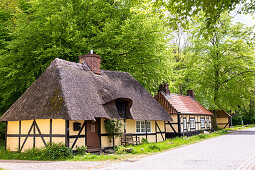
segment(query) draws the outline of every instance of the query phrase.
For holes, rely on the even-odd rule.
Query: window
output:
[[[204,118],[200,118],[201,126],[201,128],[205,128],[205,119]]]
[[[207,120],[207,128],[210,128],[210,121],[208,117]]]
[[[187,130],[187,119],[185,118],[183,118],[183,129],[186,130]]]
[[[190,127],[191,129],[195,129],[195,119],[194,118],[190,118]]]
[[[125,101],[116,101],[115,104],[117,108],[118,113],[121,117],[126,118],[127,106],[127,102]]]
[[[73,131],[80,131],[81,127],[81,123],[77,122],[74,122],[73,125]]]
[[[145,122],[147,122],[147,132],[150,133],[151,131],[151,122],[149,121],[136,121],[136,132],[139,133],[145,133],[146,131]]]

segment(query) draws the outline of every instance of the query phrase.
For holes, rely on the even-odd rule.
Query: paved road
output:
[[[222,169],[226,170],[239,169],[241,170],[246,169],[254,169],[255,159],[255,127],[250,129],[244,130],[230,134],[214,138],[190,145],[179,148],[162,153],[146,157],[134,162],[120,162],[116,164],[112,164],[107,167],[102,168],[104,169],[133,169],[137,170],[144,169],[179,169],[204,170],[202,169],[211,170]]]
[[[29,169],[98,169],[133,169],[137,170],[144,169],[172,169],[176,170],[187,169],[211,170],[224,169],[224,170],[233,169],[255,169],[255,127],[250,129],[244,130],[231,134],[218,137],[172,150],[138,159],[136,161],[130,160],[119,162],[110,161],[102,162],[70,162],[66,161],[54,162],[46,162],[24,161],[0,161],[0,167],[7,169],[20,169],[24,170]]]

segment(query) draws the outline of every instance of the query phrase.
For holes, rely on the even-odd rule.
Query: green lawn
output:
[[[226,128],[226,130],[229,130],[227,131],[232,130],[238,130],[247,129],[253,127],[255,127],[255,124],[250,124],[248,125],[236,125],[230,128]]]
[[[143,155],[152,153],[159,152],[174,148],[183,146],[189,144],[195,143],[200,141],[226,134],[229,133],[225,130],[221,130],[208,134],[202,134],[189,137],[178,137],[161,142],[155,143],[146,143],[138,145],[126,146],[119,146],[115,148],[116,153],[114,154],[89,154],[89,153],[82,155],[69,156],[68,158],[54,159],[49,158],[44,155],[44,152],[42,152],[38,149],[33,150],[33,149],[28,151],[24,153],[5,151],[4,146],[4,141],[1,141],[0,150],[0,159],[6,159],[29,160],[57,160],[80,161],[91,161],[114,160],[118,160],[127,159],[136,155]],[[131,148],[131,152],[127,154],[127,148]],[[53,154],[57,154],[57,153],[62,151],[61,147],[60,150],[56,152],[52,152]]]

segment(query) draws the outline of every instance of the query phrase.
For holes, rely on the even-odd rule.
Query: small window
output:
[[[81,123],[78,122],[74,122],[73,125],[73,130],[76,131],[80,131],[81,127]]]
[[[190,127],[191,129],[195,129],[195,119],[194,118],[190,118]]]
[[[145,121],[140,121],[136,121],[136,132],[139,133],[145,133],[146,131]],[[150,121],[146,121],[147,122],[146,126],[147,124],[147,133],[150,133],[151,131],[151,122]]]
[[[183,129],[186,130],[187,130],[187,119],[185,118],[183,118]]]
[[[210,121],[208,117],[207,120],[207,128],[210,128]]]
[[[96,128],[95,124],[91,124],[91,133],[92,133],[96,132]]]
[[[126,118],[127,110],[127,102],[125,101],[116,101],[115,104],[117,108],[118,113],[122,118]]]
[[[205,119],[203,118],[200,119],[201,124],[201,128],[205,128]]]

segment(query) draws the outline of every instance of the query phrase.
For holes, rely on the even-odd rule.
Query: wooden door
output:
[[[100,119],[95,120],[97,121],[88,121],[87,124],[87,131],[86,129],[87,137],[87,147],[90,148],[100,148],[99,134],[100,132]]]

